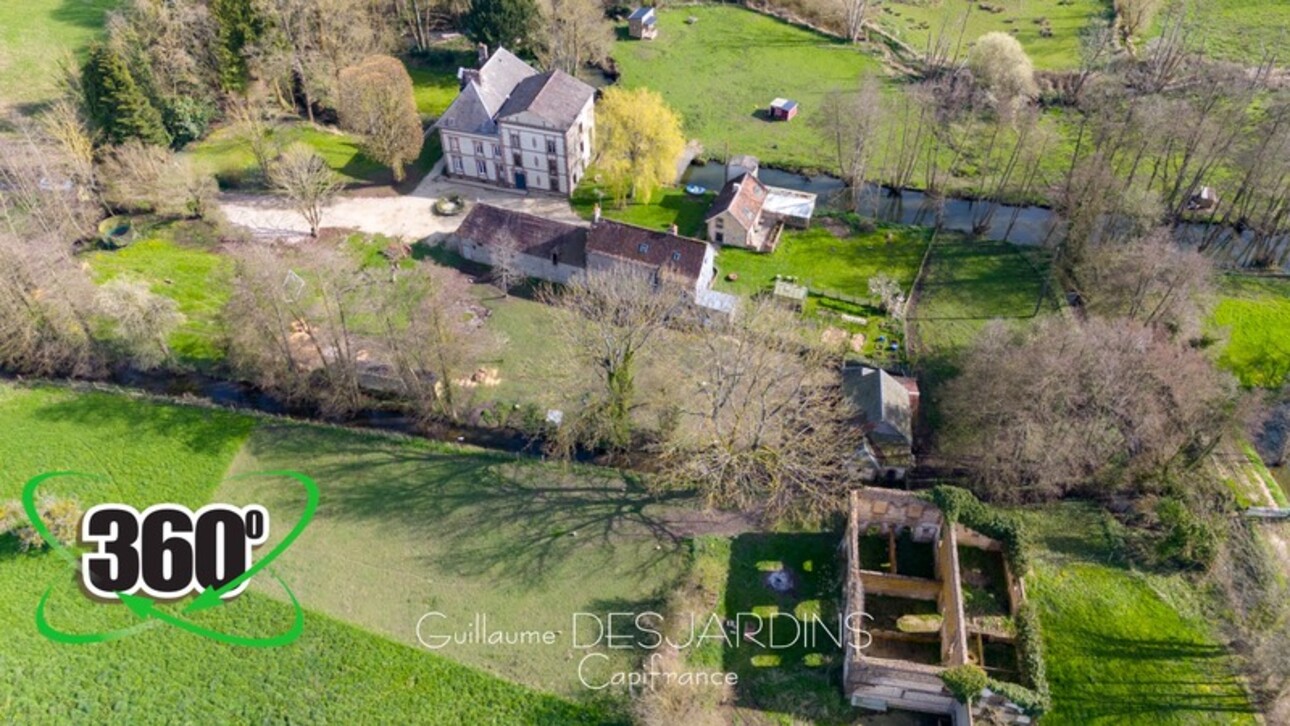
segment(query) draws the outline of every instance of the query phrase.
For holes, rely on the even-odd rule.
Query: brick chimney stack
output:
[[[596,202],[593,208],[593,223],[599,223],[601,220],[601,206],[599,202]]]
[[[488,61],[490,55],[488,45],[481,43],[477,45],[478,62],[481,67]]]

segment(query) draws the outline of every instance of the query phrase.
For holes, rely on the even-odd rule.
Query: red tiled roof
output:
[[[746,229],[751,230],[754,226],[768,195],[768,189],[757,177],[744,173],[732,180],[725,185],[705,217],[706,221],[728,210],[738,223]]]
[[[708,242],[609,220],[602,220],[592,225],[587,237],[587,253],[604,255],[619,260],[655,269],[668,271],[694,282],[704,273],[704,263],[708,249]]]

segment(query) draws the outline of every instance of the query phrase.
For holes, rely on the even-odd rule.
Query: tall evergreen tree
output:
[[[123,58],[105,44],[97,44],[92,47],[83,71],[82,82],[86,106],[90,116],[107,141],[116,145],[133,138],[152,144],[165,146],[170,144],[171,139],[164,126],[161,114],[150,102],[131,74]]]
[[[535,0],[475,0],[466,18],[466,34],[473,41],[487,45],[490,51],[503,46],[513,50],[531,49],[534,43],[540,20],[540,11]]]
[[[264,23],[252,0],[210,0],[210,11],[217,24],[215,50],[221,87],[225,91],[241,90],[245,88],[249,75],[244,49],[258,40],[264,29]]]

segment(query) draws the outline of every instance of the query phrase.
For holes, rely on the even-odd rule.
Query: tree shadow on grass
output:
[[[615,566],[615,548],[628,546],[651,553],[620,574],[644,573],[669,560],[684,543],[651,509],[656,504],[685,498],[683,494],[655,496],[632,475],[605,468],[563,467],[494,452],[458,450],[446,445],[408,443],[345,432],[288,426],[261,430],[249,444],[252,455],[261,450],[287,462],[296,459],[319,484],[323,494],[318,516],[396,526],[414,536],[436,541],[451,557],[434,557],[432,564],[464,577],[492,577],[535,586],[574,557],[584,566]]]
[[[135,401],[121,396],[105,394],[90,394],[64,397],[35,409],[34,419],[62,422],[70,422],[86,429],[104,426],[116,426],[135,435],[155,436],[178,441],[191,451],[205,453],[221,450],[236,434],[249,432],[253,425],[252,419],[234,413],[216,409],[171,405],[160,405]]]
[[[1083,679],[1079,682],[1060,684],[1061,704],[1086,716],[1123,717],[1144,714],[1159,716],[1168,713],[1188,712],[1197,714],[1256,713],[1242,681],[1237,675],[1216,675],[1206,678],[1203,674],[1229,670],[1226,663],[1208,662],[1228,658],[1230,654],[1220,645],[1172,639],[1122,637],[1095,631],[1082,631],[1073,634],[1085,642],[1088,655],[1104,665],[1103,678]]]

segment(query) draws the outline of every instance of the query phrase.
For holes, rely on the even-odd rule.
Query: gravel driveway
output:
[[[586,224],[574,213],[566,198],[541,194],[526,195],[499,189],[457,183],[443,178],[432,171],[411,194],[387,197],[342,196],[325,210],[322,219],[322,227],[354,229],[373,234],[379,233],[411,240],[421,239],[435,234],[453,232],[464,216],[440,217],[432,212],[432,203],[440,197],[456,194],[469,202],[483,202],[566,222]],[[249,229],[254,236],[262,238],[302,238],[308,234],[308,226],[302,216],[293,210],[279,197],[266,194],[241,194],[228,193],[220,195],[219,204],[229,222]]]

